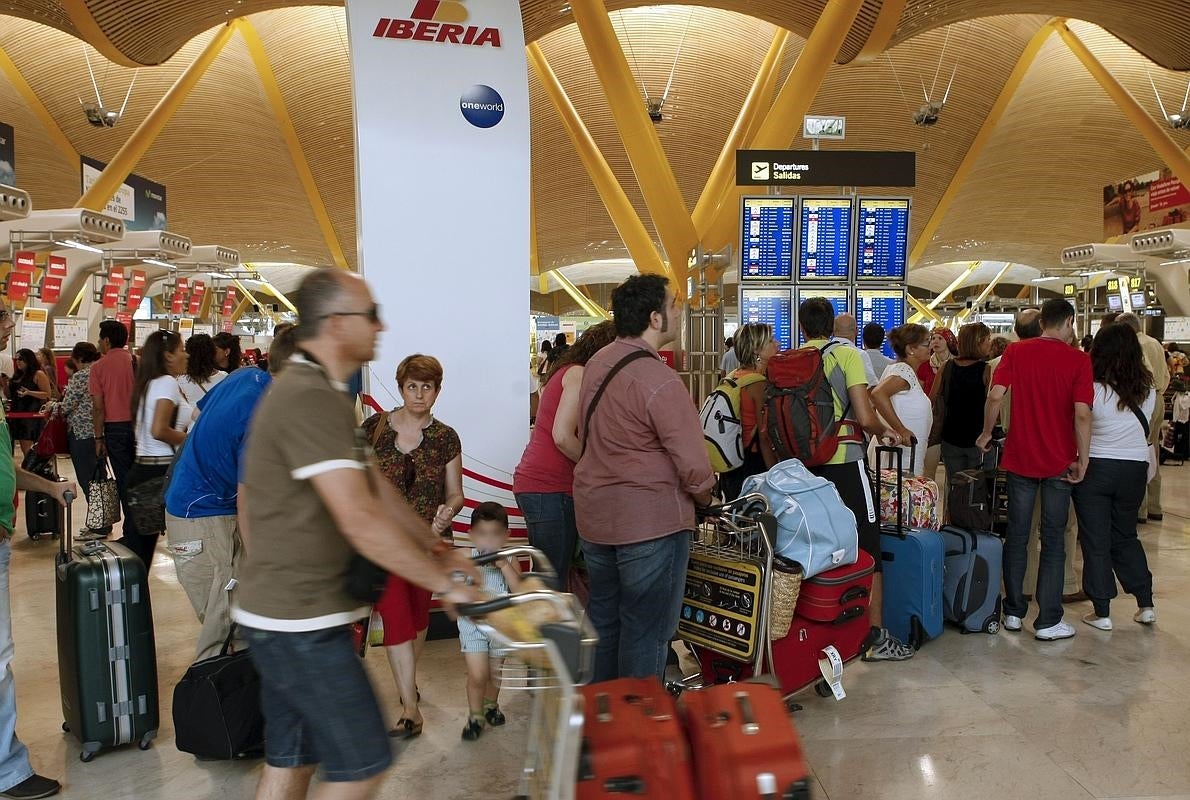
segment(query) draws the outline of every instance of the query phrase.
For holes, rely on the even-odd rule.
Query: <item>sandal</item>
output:
[[[423,729],[423,722],[415,723],[411,720],[406,718],[401,718],[397,722],[394,728],[388,732],[389,737],[400,739],[407,739],[415,737],[421,734]]]

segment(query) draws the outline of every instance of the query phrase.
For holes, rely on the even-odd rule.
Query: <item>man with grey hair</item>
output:
[[[858,330],[857,321],[853,314],[846,313],[835,316],[833,331],[833,340],[850,346],[859,352],[863,364],[868,385],[873,387],[878,381],[880,376],[876,374],[868,354],[857,346]]]
[[[265,763],[257,798],[304,798],[315,769],[321,767],[324,797],[365,798],[373,795],[393,759],[378,701],[352,641],[351,623],[368,616],[377,567],[440,594],[448,603],[478,600],[479,592],[454,580],[454,571],[476,575],[467,558],[433,555],[427,525],[397,493],[372,462],[366,440],[358,427],[346,380],[375,355],[377,336],[383,328],[378,307],[366,283],[355,274],[323,268],[306,277],[294,298],[300,321],[295,331],[299,349],[262,399],[250,426],[242,482],[252,490],[238,495],[241,530],[246,556],[233,599],[232,618],[241,625],[261,681],[261,705],[266,723]]]
[[[1125,312],[1116,319],[1117,324],[1127,325],[1137,334],[1145,364],[1152,375],[1159,400],[1149,422],[1149,444],[1159,446],[1161,425],[1164,419],[1164,402],[1160,401],[1171,381],[1171,375],[1165,356],[1165,351],[1160,341],[1150,336],[1143,331],[1140,318],[1132,312]],[[1163,519],[1161,500],[1161,471],[1159,466],[1148,486],[1147,494],[1140,507],[1138,523],[1145,524],[1148,520],[1159,521]]]

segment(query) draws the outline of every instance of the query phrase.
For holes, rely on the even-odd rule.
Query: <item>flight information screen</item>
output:
[[[740,290],[740,316],[741,324],[762,323],[772,326],[774,335],[782,350],[792,347],[793,316],[791,290],[787,288],[771,288],[745,287]]]
[[[807,299],[815,297],[823,297],[829,300],[834,308],[836,316],[846,313],[853,313],[851,305],[851,291],[849,287],[801,286],[796,290],[796,308],[800,308],[801,304]],[[799,328],[798,333],[798,345],[804,344],[805,340]]]
[[[857,287],[855,299],[856,314],[858,327],[861,333],[864,326],[872,322],[880,324],[888,332],[905,323],[905,290],[901,288],[873,288]],[[890,358],[895,357],[887,338],[881,350]]]
[[[775,281],[791,279],[795,244],[795,199],[791,197],[744,197],[742,203],[741,238],[741,276],[744,280]]]
[[[800,215],[802,245],[799,252],[798,280],[850,281],[852,215],[853,205],[851,198],[802,198]]]
[[[909,198],[859,198],[858,205],[857,279],[898,282],[906,280],[908,250],[910,203]]]

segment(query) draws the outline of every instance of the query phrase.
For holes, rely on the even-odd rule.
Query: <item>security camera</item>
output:
[[[1180,114],[1182,113],[1175,113],[1168,115],[1167,119],[1170,125],[1173,129],[1180,130],[1190,129],[1190,115]]]
[[[100,105],[92,103],[84,103],[83,110],[88,122],[95,127],[105,127],[110,128],[114,127],[120,118],[120,113],[115,111],[109,111]]]
[[[660,123],[663,119],[662,111],[665,101],[665,97],[657,99],[651,98],[646,98],[646,106],[649,117],[653,123]]]
[[[937,123],[943,107],[942,103],[930,101],[922,104],[913,114],[913,120],[916,125],[923,126],[931,126]]]

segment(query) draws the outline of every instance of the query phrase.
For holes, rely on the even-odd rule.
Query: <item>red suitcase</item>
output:
[[[783,691],[789,695],[821,679],[818,662],[824,647],[834,646],[845,663],[859,656],[870,629],[869,606],[875,564],[872,556],[861,550],[856,564],[839,567],[803,581],[789,634],[772,643],[774,665],[769,669],[776,677]],[[744,680],[752,676],[750,666],[698,647],[702,675],[716,683]]]
[[[582,800],[629,795],[634,797],[694,800],[689,751],[673,699],[660,682],[654,679],[625,678],[579,687],[584,699],[584,726],[576,798]]]
[[[682,695],[683,720],[692,753],[699,800],[747,800],[754,798],[770,800],[809,800],[808,774],[799,739],[779,692],[764,684],[736,683],[687,692]]]

